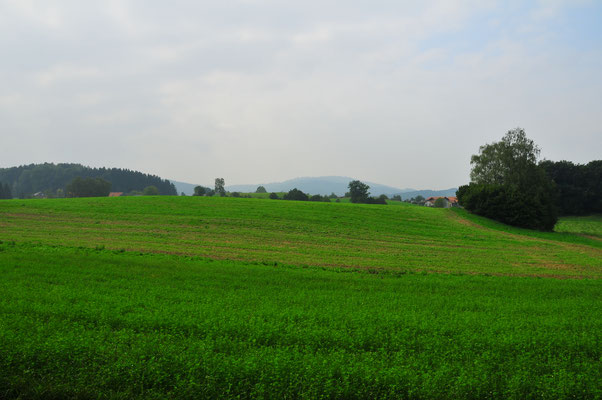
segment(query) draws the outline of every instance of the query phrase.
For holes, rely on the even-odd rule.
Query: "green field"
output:
[[[584,234],[602,239],[602,215],[591,215],[593,216],[570,217],[562,217],[556,225],[555,228],[555,232],[564,232]]]
[[[262,193],[249,192],[245,193],[239,193],[244,197],[248,197],[260,199],[269,199],[269,197],[271,193],[270,192]],[[284,196],[285,192],[276,192],[280,199]]]
[[[386,206],[206,197],[125,197],[121,198],[22,200],[0,202],[0,240],[41,243],[51,245],[94,248],[101,245],[108,249],[205,257],[217,259],[356,269],[458,273],[483,273],[501,275],[575,277],[601,277],[602,241],[573,234],[537,233],[504,226],[457,210],[437,209],[410,205]]]
[[[0,201],[0,398],[442,398],[602,398],[602,240],[574,233],[541,233],[512,228],[456,210],[436,209],[409,205],[387,206],[201,197],[134,197],[120,198]]]

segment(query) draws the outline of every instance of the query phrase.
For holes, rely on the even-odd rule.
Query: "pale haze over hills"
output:
[[[286,192],[294,188],[301,190],[307,193],[314,194],[328,195],[334,193],[339,196],[344,195],[348,190],[348,184],[355,178],[338,176],[327,176],[323,177],[301,177],[279,182],[254,184],[226,185],[226,190],[232,192],[236,191],[241,192],[255,192],[258,186],[264,186],[268,192]],[[376,196],[383,194],[390,196],[392,195],[401,194],[403,199],[414,197],[421,194],[423,197],[434,196],[454,196],[457,188],[452,188],[444,190],[418,190],[411,188],[398,188],[367,181],[363,183],[369,184],[371,195]],[[172,180],[179,194],[183,192],[188,195],[192,194],[196,185]],[[201,186],[214,187],[210,184]]]
[[[288,191],[294,188],[301,190],[307,193],[315,194],[328,195],[334,192],[336,195],[344,195],[348,190],[348,186],[349,182],[356,179],[350,177],[334,176],[327,176],[325,177],[299,177],[281,182],[262,184],[268,192],[279,192]],[[411,188],[405,189],[398,188],[367,181],[363,183],[370,185],[370,191],[373,195],[386,194],[394,194],[416,190]],[[235,191],[246,192],[255,191],[258,185],[227,185],[226,189],[230,191]]]

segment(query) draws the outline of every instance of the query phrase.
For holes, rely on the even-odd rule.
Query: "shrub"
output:
[[[310,201],[325,202],[330,202],[330,200],[329,196],[322,196],[318,194],[314,195],[309,198]]]
[[[284,200],[308,201],[309,199],[308,195],[301,191],[296,188],[294,188],[284,195]]]
[[[144,195],[149,196],[159,195],[160,194],[158,188],[155,186],[151,185],[144,188],[143,193]]]
[[[87,178],[75,177],[66,187],[66,191],[70,197],[102,197],[110,195],[111,183],[101,178]]]
[[[552,196],[544,190],[535,187],[527,191],[522,191],[512,185],[488,184],[478,184],[473,183],[459,187],[457,194],[459,203],[468,210],[477,214],[511,225],[531,229],[552,231],[557,219],[556,210]]]
[[[385,195],[382,195],[376,198],[374,197],[369,197],[363,201],[363,203],[368,204],[378,204],[385,205],[387,204]]]
[[[436,199],[433,205],[436,208],[444,208],[445,206],[445,201],[442,197]]]
[[[193,196],[202,196],[206,194],[209,189],[202,186],[197,186],[194,188],[194,192]]]

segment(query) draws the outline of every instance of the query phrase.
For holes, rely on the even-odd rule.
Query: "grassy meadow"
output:
[[[0,398],[396,398],[481,398],[540,399],[601,398],[602,394],[602,241],[595,236],[569,232],[541,233],[512,228],[457,210],[434,209],[410,205],[386,206],[223,198],[175,197],[114,198],[0,201]]]
[[[592,236],[592,237],[602,239],[602,215],[592,215],[590,216],[566,217],[561,218],[555,227],[555,232],[560,232],[577,233]]]
[[[522,276],[601,277],[602,241],[568,233],[538,233],[509,227],[467,214],[461,210],[435,209],[401,203],[397,206],[387,206],[208,197],[166,197],[137,197],[24,200],[0,202],[0,240],[38,243],[59,246],[95,248],[204,257],[216,259],[383,271],[410,272],[473,273]]]

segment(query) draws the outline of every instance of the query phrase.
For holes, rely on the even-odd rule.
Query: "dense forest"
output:
[[[548,176],[555,184],[556,188],[556,204],[561,215],[582,215],[596,213],[602,213],[602,160],[598,160],[592,161],[587,164],[575,164],[569,161],[560,161],[556,162],[545,160],[540,163]]]
[[[64,193],[66,186],[77,177],[86,178],[101,178],[111,183],[111,191],[127,193],[141,191],[150,186],[156,187],[161,195],[178,195],[175,187],[171,182],[160,177],[126,169],[112,168],[92,168],[77,164],[59,163],[61,164],[46,163],[42,164],[33,164],[16,167],[0,169],[0,184],[8,185],[13,197],[28,198],[39,192],[43,193],[49,197],[61,197]]]

